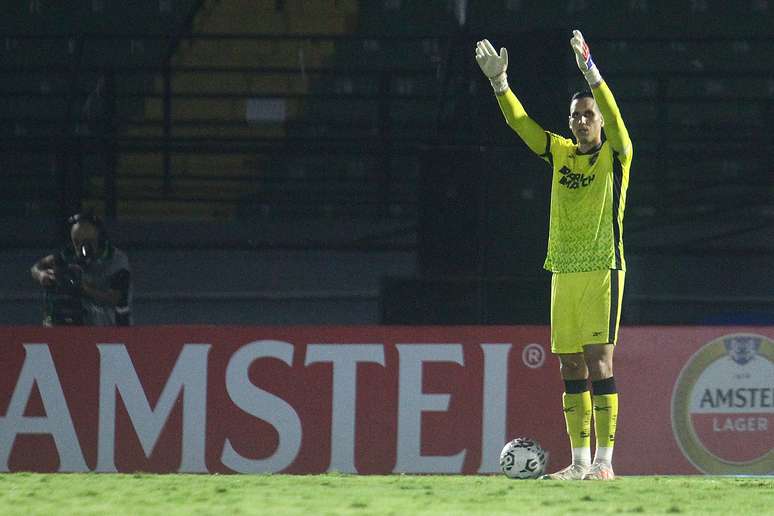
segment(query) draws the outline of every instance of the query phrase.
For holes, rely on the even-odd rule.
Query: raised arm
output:
[[[508,86],[507,77],[508,53],[506,48],[502,47],[499,55],[487,39],[477,42],[476,49],[476,60],[485,76],[489,79],[497,98],[498,103],[507,123],[519,136],[533,152],[541,156],[547,154],[547,137],[543,128],[528,116],[521,103]]]
[[[602,78],[598,68],[593,62],[589,48],[580,31],[574,29],[570,44],[575,54],[577,65],[591,88],[595,100],[604,120],[604,129],[606,137],[613,149],[624,157],[629,158],[632,153],[632,144],[614,97],[608,86]]]
[[[630,157],[632,150],[632,143],[616,102],[612,93],[604,80],[592,88],[592,92],[605,122],[604,129],[606,137],[614,150],[623,156]]]
[[[497,95],[497,101],[508,125],[514,130],[525,143],[534,153],[542,156],[548,151],[547,146],[547,139],[545,130],[536,122],[528,116],[521,103],[511,90],[507,89],[503,94]]]

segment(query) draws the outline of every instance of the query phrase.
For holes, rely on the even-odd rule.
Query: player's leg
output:
[[[589,344],[584,347],[584,358],[592,385],[594,424],[596,440],[596,450],[593,464],[584,479],[613,479],[612,457],[616,431],[618,412],[618,395],[613,372],[613,355],[618,333],[624,276],[624,271],[610,270],[612,271],[600,271],[597,278],[589,284],[587,304],[588,313],[587,324],[583,331],[584,337]],[[600,329],[606,326],[606,331]]]
[[[559,354],[560,368],[565,388],[562,401],[567,433],[570,441],[572,452],[572,465],[576,466],[573,470],[578,474],[585,473],[585,469],[591,464],[591,454],[590,441],[592,410],[592,398],[589,392],[588,383],[588,371],[582,354]]]
[[[570,465],[554,473],[546,475],[542,479],[569,480],[578,480],[582,478],[591,462],[590,441],[590,432],[592,403],[587,381],[588,371],[577,336],[577,293],[572,287],[574,275],[554,275],[552,283],[551,325],[552,331],[552,351],[558,355],[560,362],[560,370],[565,386],[562,401],[567,433],[570,441],[572,452],[572,461]]]
[[[592,467],[584,478],[609,480],[613,478],[612,459],[618,413],[618,395],[613,374],[612,364],[614,345],[609,343],[585,346],[584,353],[592,382],[594,425],[596,444],[594,462]]]

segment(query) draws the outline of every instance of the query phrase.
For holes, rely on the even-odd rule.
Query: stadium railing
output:
[[[309,67],[299,58],[280,66],[263,66],[258,56],[250,66],[175,65],[173,53],[165,52],[170,36],[139,34],[58,34],[53,36],[5,34],[6,56],[16,56],[0,64],[3,103],[0,147],[10,183],[4,191],[6,212],[67,211],[84,202],[95,204],[109,217],[181,215],[221,218],[278,216],[288,218],[330,216],[416,219],[421,155],[441,145],[516,148],[521,144],[503,131],[466,132],[466,125],[442,112],[449,103],[483,104],[488,94],[469,61],[444,62],[453,51],[464,52],[475,38],[465,34],[426,38],[416,36],[236,34],[183,34],[177,47],[212,41],[229,41],[233,45],[332,45],[335,53],[329,61]],[[611,38],[598,40],[595,51],[614,89],[638,150],[637,188],[633,188],[629,229],[650,228],[692,216],[723,217],[742,202],[746,208],[766,209],[773,193],[766,158],[774,144],[764,125],[774,112],[774,86],[760,56],[774,50],[774,38],[711,38]],[[248,120],[247,102],[259,110],[280,110],[267,120]],[[491,110],[474,113],[474,127],[492,127]],[[173,207],[197,204],[215,208],[203,214]],[[101,95],[83,112],[101,76],[104,80]],[[182,90],[181,76],[208,86]],[[237,116],[219,114],[220,105],[237,105]],[[450,88],[443,86],[459,74],[468,81]],[[569,88],[575,74],[569,61],[564,70]],[[200,175],[191,164],[211,160]],[[225,167],[219,156],[233,156],[235,165]],[[148,104],[156,105],[158,116],[149,116]],[[229,76],[249,85],[239,90]]]

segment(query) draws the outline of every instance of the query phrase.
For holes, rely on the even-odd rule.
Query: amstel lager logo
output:
[[[692,356],[681,371],[673,392],[671,416],[674,435],[684,454],[696,468],[707,474],[741,474],[758,475],[774,473],[774,341],[764,336],[751,334],[733,334],[716,339],[706,344]]]

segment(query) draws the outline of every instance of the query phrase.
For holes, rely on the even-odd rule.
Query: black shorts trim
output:
[[[619,308],[619,270],[610,270],[610,311],[608,339],[609,343],[614,343],[616,339],[615,340]]]

